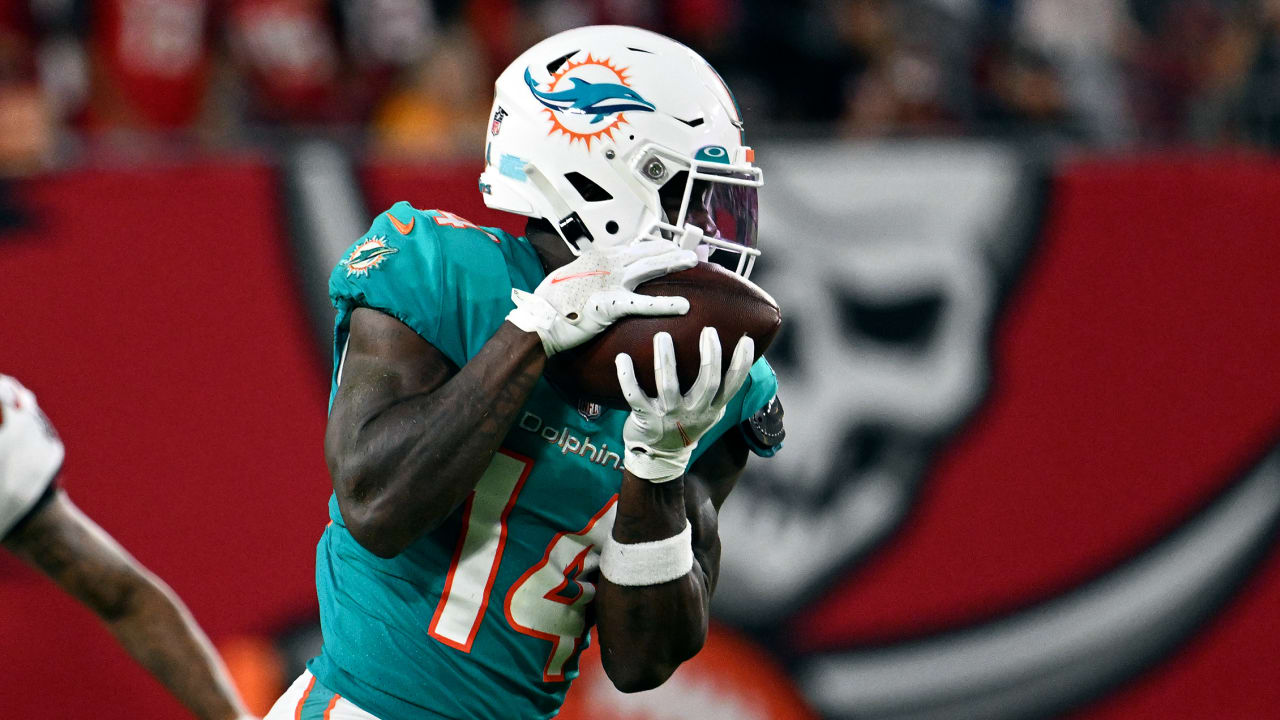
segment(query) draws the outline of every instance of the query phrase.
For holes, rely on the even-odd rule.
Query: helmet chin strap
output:
[[[683,250],[697,250],[702,244],[705,234],[703,229],[692,224],[685,224],[683,230],[679,236],[678,243]]]
[[[545,219],[549,221],[561,239],[575,256],[580,255],[584,248],[580,246],[580,239],[585,238],[589,246],[592,236],[577,214],[564,201],[544,173],[535,164],[527,163],[524,168],[526,176],[551,206],[554,217]]]
[[[689,222],[681,228],[669,223],[659,221],[653,224],[643,235],[646,239],[655,239],[668,240],[677,244],[682,250],[698,250],[706,239],[705,230]]]
[[[664,239],[676,243],[683,249],[692,249],[697,253],[700,261],[709,261],[711,253],[718,249],[732,252],[738,254],[738,262],[733,271],[745,278],[749,278],[756,259],[761,253],[758,249],[741,246],[716,236],[708,237],[703,229],[693,224],[685,224],[683,229],[668,223],[658,222],[642,235],[647,239]]]
[[[705,262],[709,260],[711,249],[709,245],[704,243],[705,233],[703,229],[692,224],[686,224],[682,232],[677,239],[679,246],[685,250],[693,250],[697,254],[699,262]]]

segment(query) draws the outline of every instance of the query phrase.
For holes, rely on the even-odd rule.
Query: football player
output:
[[[326,454],[334,489],[316,560],[324,648],[266,716],[270,719],[547,718],[556,715],[594,622],[607,675],[624,692],[656,688],[703,645],[718,568],[717,512],[751,455],[771,456],[783,438],[774,375],[747,338],[735,339],[723,381],[720,339],[712,328],[701,332],[699,380],[681,395],[670,336],[654,336],[655,368],[635,368],[627,355],[617,357],[616,372],[631,410],[612,410],[574,397],[543,379],[548,357],[587,341],[622,316],[685,314],[687,299],[636,295],[637,284],[710,258],[746,275],[755,257],[756,190],[762,183],[733,98],[716,72],[695,52],[663,36],[627,27],[585,27],[558,34],[526,51],[498,79],[479,186],[489,207],[528,216],[525,237],[475,225],[450,213],[397,203],[346,253],[329,280],[337,316]],[[658,397],[646,397],[635,378],[654,372]]]
[[[11,377],[0,375],[0,535],[6,548],[47,575],[64,590],[97,614],[127,652],[150,672],[197,717],[206,720],[250,720],[210,642],[173,591],[143,567],[72,503],[55,481],[64,457],[64,446],[38,406],[34,394]]]

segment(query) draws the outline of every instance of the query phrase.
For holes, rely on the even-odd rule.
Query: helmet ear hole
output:
[[[580,173],[575,171],[564,174],[566,179],[586,202],[600,202],[614,199],[612,195],[596,183]]]
[[[619,226],[617,222],[610,220],[605,225],[605,229],[610,235],[615,234],[619,231]]]

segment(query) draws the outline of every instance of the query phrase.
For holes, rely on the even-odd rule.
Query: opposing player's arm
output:
[[[686,576],[662,584],[633,587],[618,586],[602,578],[596,602],[603,666],[614,685],[626,693],[654,688],[666,681],[679,665],[701,650],[708,632],[711,599],[718,577],[721,547],[718,532],[718,510],[745,467],[749,449],[737,433],[726,433],[695,462],[683,478],[658,485],[625,472],[613,534],[620,543],[652,542],[680,533],[686,519],[691,529],[694,564]]]
[[[328,421],[325,440],[326,456],[340,510],[350,533],[363,547],[382,557],[394,557],[423,533],[439,525],[472,491],[543,370],[547,358],[538,335],[505,323],[464,367],[458,369],[445,355],[400,321],[370,308],[354,310],[340,381]]]
[[[155,676],[191,713],[204,720],[229,720],[247,716],[216,653],[181,601],[163,582],[146,570],[104,531],[80,511],[61,490],[54,489],[54,496],[8,533],[4,540],[4,546],[51,578],[55,583],[98,615],[128,653]]]

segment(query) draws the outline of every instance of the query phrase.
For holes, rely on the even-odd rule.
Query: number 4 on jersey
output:
[[[541,561],[514,583],[507,595],[504,609],[509,623],[516,631],[552,642],[552,650],[543,672],[543,682],[565,681],[565,665],[579,649],[586,632],[586,608],[596,593],[595,585],[584,578],[598,568],[600,553],[590,551],[602,547],[614,523],[617,498],[616,494],[578,533],[559,533],[549,545]]]
[[[599,549],[613,529],[617,498],[615,494],[581,531],[558,533],[549,544],[541,560],[518,579],[506,594],[503,611],[511,627],[518,632],[553,644],[543,671],[543,682],[565,681],[565,666],[579,650],[587,630],[586,609],[597,591],[594,583],[584,579],[598,569]],[[469,654],[485,614],[506,543],[509,518],[534,461],[501,449],[494,457],[463,509],[462,530],[442,593],[427,631],[432,637],[453,648]]]

